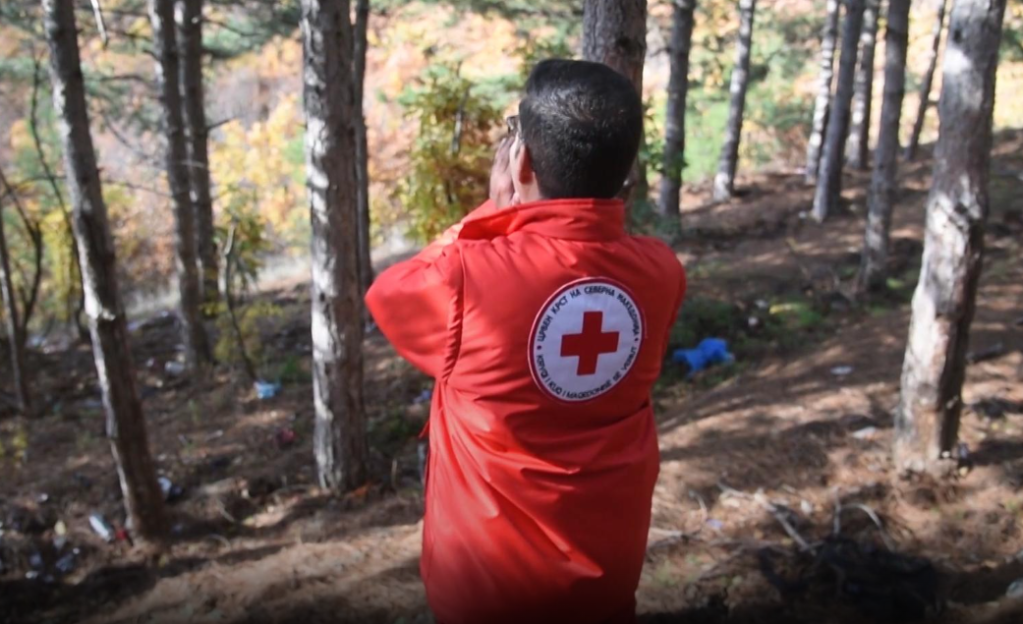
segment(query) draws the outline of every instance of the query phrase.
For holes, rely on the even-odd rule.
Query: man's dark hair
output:
[[[546,60],[536,65],[528,78],[525,97],[519,107],[522,138],[529,151],[540,191],[545,198],[612,198],[622,190],[638,151],[642,130],[642,105],[640,97],[629,79],[605,65],[586,61]]]

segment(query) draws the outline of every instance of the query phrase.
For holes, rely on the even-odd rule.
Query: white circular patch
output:
[[[529,348],[530,368],[536,384],[554,399],[566,402],[580,402],[593,399],[608,392],[626,376],[635,363],[644,337],[643,315],[633,298],[621,284],[602,278],[595,278],[572,282],[563,287],[546,302],[534,321]]]

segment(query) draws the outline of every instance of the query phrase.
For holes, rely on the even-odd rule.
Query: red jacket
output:
[[[430,441],[421,573],[436,621],[449,624],[630,621],[643,560],[659,456],[649,392],[661,370],[669,333],[685,290],[684,271],[672,251],[659,241],[625,234],[623,204],[617,200],[555,200],[495,210],[489,201],[416,257],[382,272],[366,297],[377,324],[399,353],[436,380],[429,426]]]

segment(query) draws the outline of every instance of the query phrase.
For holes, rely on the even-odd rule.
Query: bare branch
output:
[[[109,41],[100,0],[90,0],[98,30],[104,49],[105,49]]]

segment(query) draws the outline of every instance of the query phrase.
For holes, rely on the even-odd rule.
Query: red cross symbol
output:
[[[617,352],[620,332],[603,332],[602,328],[603,318],[603,311],[588,311],[584,313],[582,334],[563,335],[562,339],[560,356],[565,357],[575,356],[579,358],[577,374],[581,376],[596,374],[599,355],[606,353],[612,353]]]

